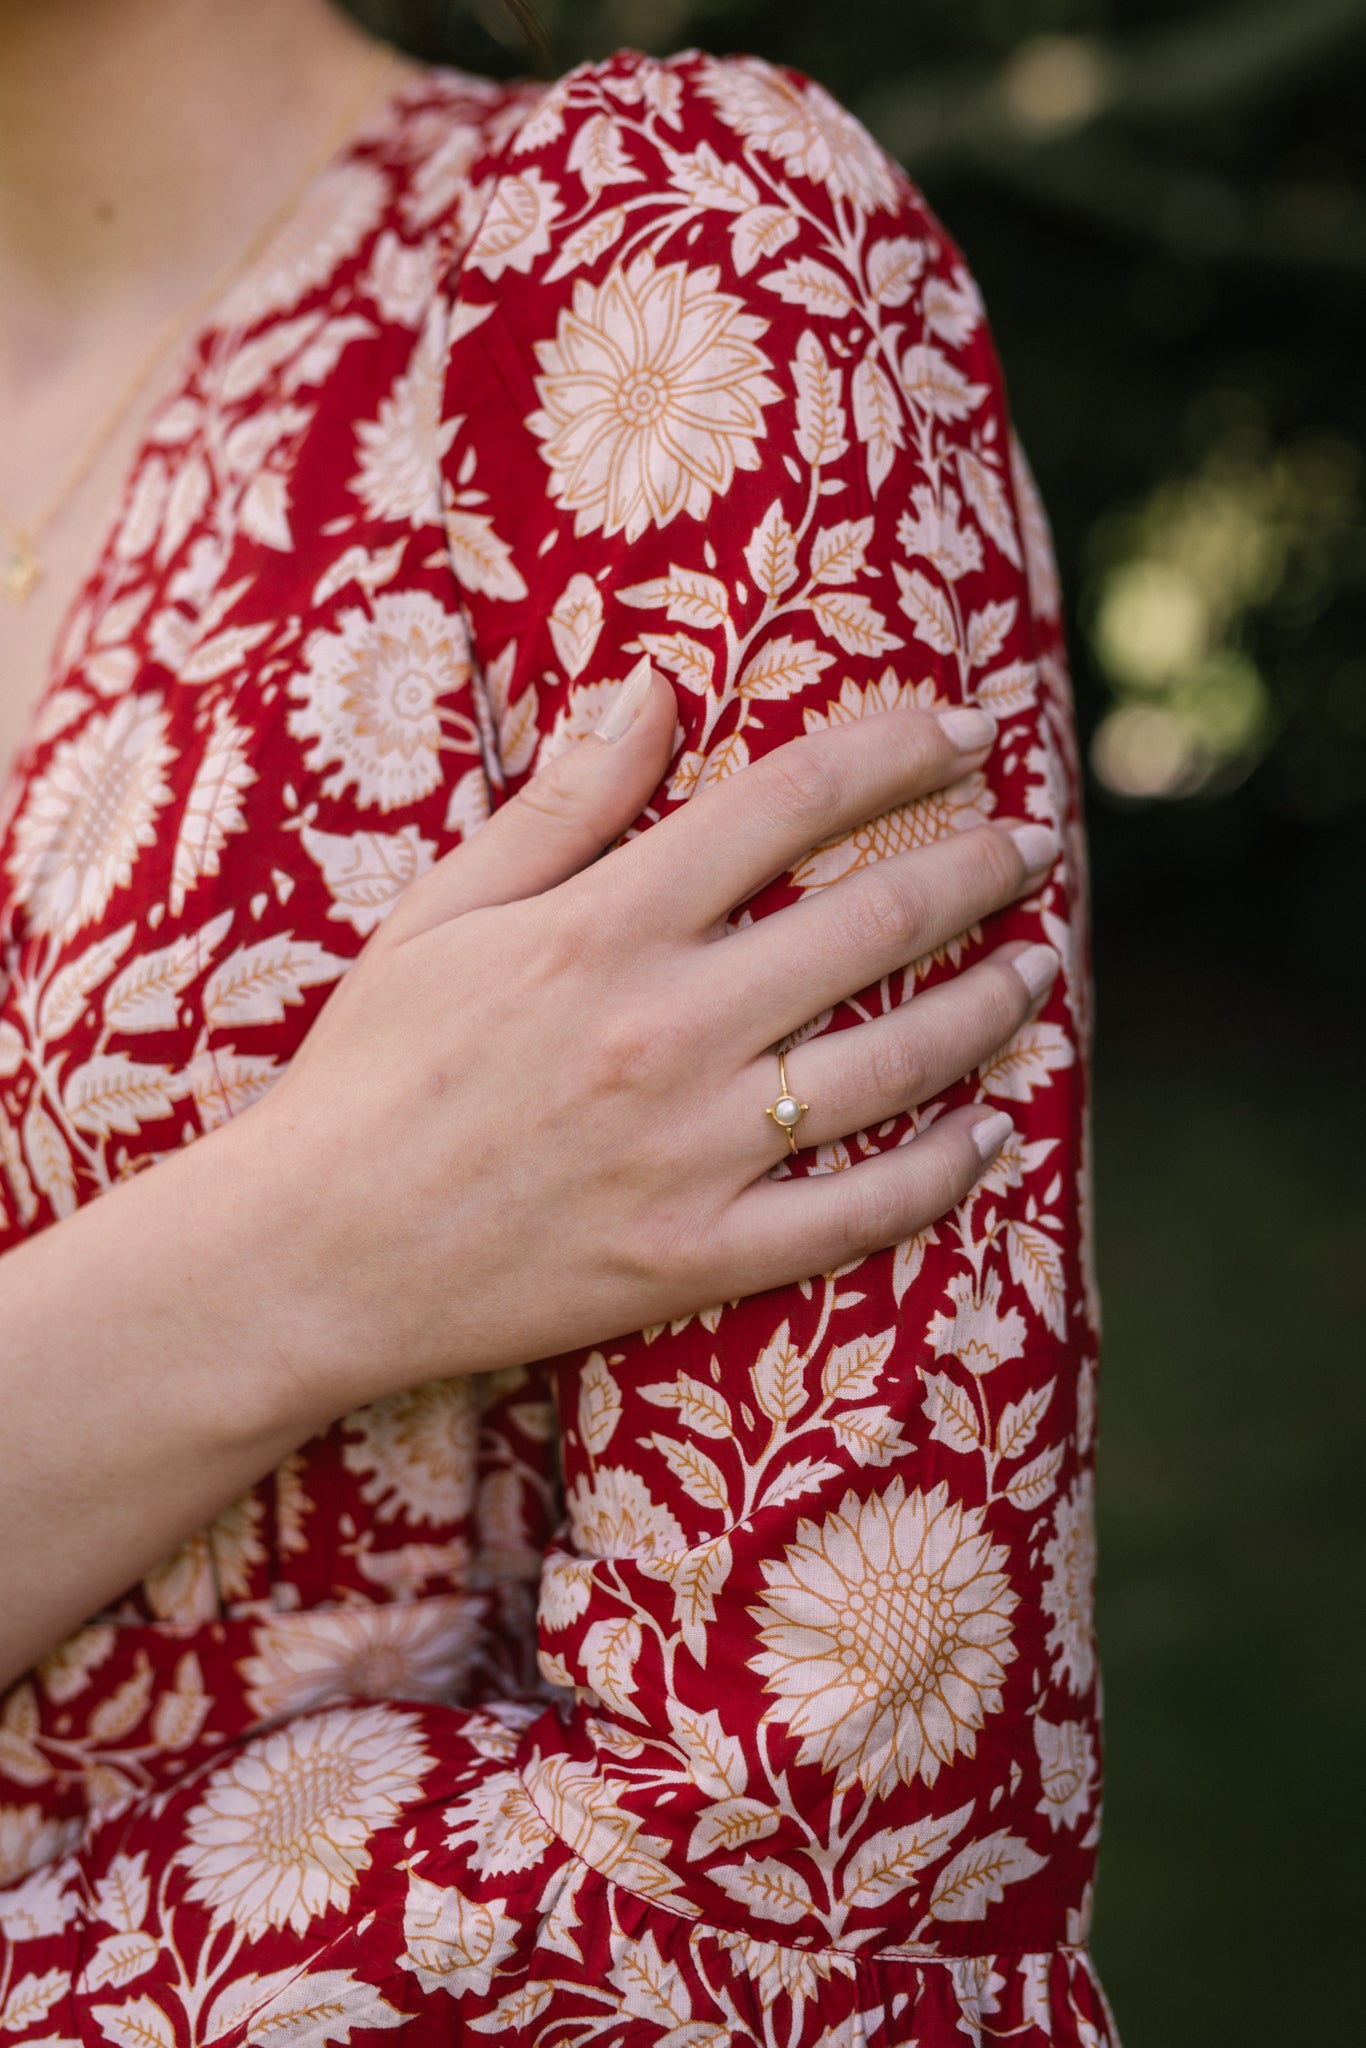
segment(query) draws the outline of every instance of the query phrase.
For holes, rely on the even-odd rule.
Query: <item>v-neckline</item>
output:
[[[8,764],[0,759],[0,941],[10,928],[11,908],[4,881],[11,828],[20,808],[38,728],[46,710],[71,673],[67,650],[83,607],[94,598],[126,516],[136,482],[158,446],[158,431],[175,407],[192,398],[208,364],[212,344],[234,331],[225,314],[248,280],[265,270],[291,227],[320,186],[361,153],[392,135],[400,105],[418,81],[429,76],[434,67],[410,67],[380,92],[302,186],[263,247],[245,264],[230,274],[199,321],[183,337],[171,356],[166,387],[145,413],[117,483],[108,496],[108,515],[96,526],[95,539],[70,600],[59,615],[41,685],[22,724],[17,749]],[[277,310],[237,328],[243,336],[286,316]]]

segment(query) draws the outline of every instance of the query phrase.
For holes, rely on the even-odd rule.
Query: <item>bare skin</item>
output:
[[[822,1271],[913,1234],[962,1198],[1010,1127],[980,1106],[935,1119],[916,1141],[834,1176],[773,1181],[787,1144],[756,1107],[773,1096],[772,1044],[819,1012],[1039,886],[1057,850],[1039,826],[992,825],[884,864],[729,937],[726,915],[823,838],[954,780],[987,757],[993,735],[911,711],[807,736],[702,795],[665,824],[598,859],[654,793],[672,748],[676,705],[664,681],[644,678],[636,721],[616,740],[584,739],[415,886],[343,980],[280,1085],[235,1121],[0,1259],[0,1684],[14,1676],[335,1416],[410,1384],[549,1355]],[[0,452],[0,495],[22,514],[81,399],[96,393],[102,336],[121,364],[164,316],[175,278],[192,292],[252,226],[221,191],[247,168],[260,218],[298,174],[280,139],[282,98],[299,135],[304,81],[322,131],[372,57],[318,0],[0,0]],[[1014,946],[878,1022],[796,1048],[789,1079],[813,1109],[800,1135],[820,1144],[929,1101],[1009,1039],[1041,999],[1058,964],[1048,948]],[[55,552],[40,609],[5,615],[0,697],[12,738],[40,681],[53,625],[74,587]],[[72,78],[104,52],[78,175],[118,201],[104,224],[42,124],[71,117]],[[76,562],[107,520],[118,475],[64,515],[61,542]],[[19,179],[32,180],[48,235],[25,220]],[[183,133],[145,117],[169,101],[189,108]],[[56,245],[67,230],[89,261],[70,263]]]

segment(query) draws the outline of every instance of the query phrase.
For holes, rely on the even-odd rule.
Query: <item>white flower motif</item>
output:
[[[383,593],[374,600],[371,613],[352,608],[341,614],[335,630],[314,632],[304,648],[304,666],[288,687],[299,708],[289,713],[289,730],[296,739],[310,743],[305,760],[312,771],[335,761],[336,771],[321,778],[325,794],[340,796],[353,786],[360,806],[377,805],[384,813],[432,794],[441,781],[441,728],[438,704],[466,687],[471,673],[464,624],[424,591]]]
[[[532,1803],[521,1779],[514,1770],[486,1777],[462,1792],[459,1803],[445,1810],[444,1819],[451,1825],[446,1846],[468,1845],[471,1869],[495,1876],[526,1870],[536,1863],[555,1838]]]
[[[670,1510],[654,1501],[641,1477],[627,1469],[602,1465],[591,1478],[581,1475],[570,1491],[566,1505],[575,1548],[589,1557],[667,1556],[685,1549],[684,1533]]]
[[[270,315],[288,311],[333,276],[342,262],[355,253],[383,216],[389,200],[389,179],[374,164],[352,160],[334,165],[310,185],[263,255],[236,282],[218,309],[217,325],[250,327]]]
[[[535,383],[542,408],[528,419],[552,473],[554,502],[576,514],[576,531],[639,538],[651,524],[662,527],[684,512],[701,521],[730,488],[737,470],[758,469],[765,408],[782,397],[758,342],[769,323],[743,310],[742,300],[717,290],[719,270],[675,264],[660,267],[645,253],[624,270],[617,264],[600,286],[577,280],[572,310],[561,315],[555,340],[536,345],[542,374]]]
[[[386,323],[416,329],[432,304],[442,253],[440,239],[435,236],[414,246],[403,242],[392,230],[386,229],[377,238],[363,286]]]
[[[37,1803],[21,1806],[0,1805],[0,1887],[15,1885],[31,1871],[36,1871],[62,1857],[80,1840],[86,1825],[85,1817],[80,1815],[61,1819],[53,1819]]]
[[[725,121],[739,136],[782,162],[787,173],[825,185],[833,197],[851,201],[867,212],[895,208],[902,194],[893,166],[860,123],[821,87],[811,81],[801,85],[761,60],[741,59],[709,63],[703,77],[703,88]]]
[[[361,453],[360,468],[350,483],[372,520],[407,520],[415,526],[439,520],[441,507],[440,466],[457,431],[458,421],[442,419],[445,364],[445,311],[437,304],[429,313],[422,336],[409,364],[380,405],[377,419],[361,421],[356,431]]]
[[[1075,1694],[1082,1695],[1091,1684],[1095,1669],[1093,1614],[1095,1565],[1094,1484],[1091,1474],[1083,1472],[1058,1504],[1054,1521],[1054,1532],[1043,1553],[1048,1575],[1041,1594],[1044,1611],[1050,1618],[1047,1640],[1055,1676]]]
[[[88,1626],[76,1632],[44,1657],[37,1667],[38,1679],[48,1698],[58,1704],[66,1704],[88,1686],[91,1674],[108,1658],[118,1642],[117,1630],[109,1624]]]
[[[971,1756],[987,1715],[1000,1710],[1005,1668],[1016,1656],[1009,1619],[1018,1601],[1001,1569],[1008,1553],[983,1534],[984,1512],[952,1501],[944,1483],[925,1494],[895,1479],[883,1493],[861,1502],[853,1491],[820,1525],[803,1520],[781,1559],[764,1565],[767,1590],[753,1613],[767,1650],[749,1662],[781,1702],[768,1710],[770,1717],[802,1738],[801,1759],[833,1774],[840,1792],[860,1781],[870,1791],[889,1797],[897,1783],[934,1782],[942,1766],[960,1751]]]
[[[269,1617],[253,1631],[254,1655],[240,1664],[252,1712],[262,1720],[302,1712],[350,1698],[450,1699],[464,1674],[472,1654],[478,1602],[458,1596],[440,1596],[409,1603],[357,1604]]]
[[[178,756],[167,740],[167,715],[160,695],[148,694],[123,698],[111,710],[93,715],[75,739],[60,743],[42,775],[32,784],[16,822],[9,867],[19,898],[27,904],[29,919],[38,930],[64,938],[101,917],[116,890],[129,884],[140,851],[156,843],[156,817],[173,795],[166,773]]]
[[[1055,1725],[1036,1715],[1033,1724],[1034,1741],[1039,1760],[1043,1795],[1035,1810],[1047,1819],[1052,1829],[1076,1825],[1089,1810],[1095,1780],[1096,1760],[1092,1736],[1084,1723],[1072,1720]]]
[[[552,227],[563,212],[555,183],[547,182],[535,167],[519,174],[508,174],[498,178],[467,260],[470,267],[481,271],[490,281],[498,281],[508,269],[528,274],[537,258],[550,252]]]
[[[477,1391],[469,1378],[427,1383],[382,1400],[348,1417],[344,1426],[357,1440],[346,1442],[343,1454],[347,1470],[365,1476],[362,1497],[376,1507],[378,1521],[393,1521],[400,1517],[444,1527],[469,1514],[473,1499],[479,1420]]]
[[[422,1792],[422,1774],[432,1766],[412,1719],[391,1708],[374,1707],[304,1718],[252,1742],[212,1777],[186,1824],[187,1844],[177,1858],[189,1872],[189,1895],[212,1912],[216,1925],[234,1924],[252,1938],[288,1924],[298,1934],[328,1908],[345,1907],[359,1875],[372,1861],[368,1842]]]

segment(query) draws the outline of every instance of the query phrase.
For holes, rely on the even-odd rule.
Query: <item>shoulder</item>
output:
[[[853,115],[816,81],[754,57],[719,58],[693,50],[663,61],[628,52],[569,72],[530,106],[496,153],[477,167],[467,201],[467,267],[493,280],[564,264],[566,275],[626,238],[641,211],[662,200],[674,207],[688,248],[725,240],[741,276],[797,239],[813,215],[829,223],[838,211],[848,234],[864,241],[898,217],[947,250],[947,240],[912,183]]]

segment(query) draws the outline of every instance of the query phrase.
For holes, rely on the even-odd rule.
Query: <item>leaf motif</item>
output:
[[[974,670],[983,668],[1001,651],[1014,624],[1018,610],[1018,600],[1012,599],[991,602],[969,616],[966,630],[967,654],[970,667]]]
[[[906,643],[888,630],[884,615],[864,596],[844,591],[822,591],[811,598],[811,608],[822,630],[847,653],[867,657],[875,656],[901,647]]]
[[[505,776],[518,777],[530,768],[539,737],[539,698],[537,688],[533,682],[518,698],[505,714],[500,724],[499,753]]]
[[[797,446],[805,462],[812,468],[822,468],[840,460],[849,445],[840,373],[831,364],[817,336],[808,330],[799,338],[793,371],[797,394]]]
[[[642,1557],[636,1562],[644,1575],[670,1583],[674,1597],[674,1620],[691,1655],[700,1667],[706,1667],[709,1643],[708,1630],[715,1619],[715,1598],[727,1582],[733,1560],[728,1538],[722,1537],[696,1545],[680,1555],[665,1557]]]
[[[867,518],[855,521],[843,521],[817,532],[812,543],[810,565],[812,581],[826,585],[844,585],[853,581],[866,569],[867,551],[875,531],[875,519]]]
[[[791,1341],[789,1322],[785,1319],[763,1350],[751,1369],[752,1384],[759,1407],[775,1422],[789,1421],[800,1411],[807,1398],[804,1378],[805,1356]]]
[[[150,1887],[146,1872],[146,1852],[131,1856],[120,1852],[113,1857],[104,1876],[97,1881],[95,1892],[96,1910],[99,1918],[118,1932],[132,1933],[145,1925],[150,1898]]]
[[[621,1943],[609,1973],[612,1984],[625,1995],[626,2008],[632,2016],[659,2028],[675,2030],[690,2018],[691,1998],[677,1963],[663,1958],[654,1935],[648,1929],[633,1940]]]
[[[822,1390],[827,1400],[859,1400],[868,1398],[876,1391],[877,1381],[890,1360],[896,1337],[896,1329],[890,1328],[876,1335],[863,1336],[829,1350],[822,1372]]]
[[[169,2016],[146,1994],[122,2005],[97,2005],[91,2008],[91,2016],[100,2026],[104,2039],[118,2048],[175,2048],[175,2028]]]
[[[202,1004],[205,1023],[213,1029],[235,1024],[274,1024],[283,1021],[286,1009],[301,1003],[305,989],[330,983],[341,977],[351,962],[328,952],[315,941],[296,939],[292,933],[285,933],[235,949],[210,976],[205,985]]]
[[[593,1623],[584,1636],[580,1655],[587,1682],[610,1707],[635,1719],[645,1718],[634,1702],[636,1690],[635,1666],[642,1644],[641,1624],[633,1616],[606,1619]]]
[[[656,1433],[646,1440],[663,1458],[690,1498],[701,1506],[728,1516],[730,1506],[722,1473],[712,1458],[695,1445],[664,1437]]]
[[[1049,1073],[1072,1067],[1075,1059],[1074,1047],[1067,1034],[1056,1024],[1035,1019],[1026,1025],[979,1070],[982,1085],[988,1094],[1015,1101],[1032,1101],[1035,1087],[1046,1086]]]
[[[905,436],[901,410],[895,389],[885,370],[870,353],[856,366],[853,381],[853,406],[855,426],[860,442],[866,447],[870,488],[875,499],[893,466],[897,452],[904,447]]]
[[[580,571],[572,577],[549,617],[548,624],[553,646],[568,679],[574,682],[587,666],[599,640],[604,620],[604,609],[601,591],[592,577]]]
[[[207,1717],[211,1703],[205,1690],[198,1659],[189,1651],[177,1663],[173,1688],[161,1694],[154,1709],[151,1722],[153,1739],[162,1750],[171,1751],[185,1748],[197,1738]]]
[[[846,281],[830,267],[811,257],[801,257],[788,262],[781,270],[770,274],[762,280],[764,288],[774,292],[787,304],[799,306],[816,315],[839,319],[847,318],[856,311],[855,301]]]
[[[664,669],[685,687],[699,695],[706,695],[712,688],[715,666],[713,656],[703,644],[685,634],[662,634],[643,632],[639,635],[640,643],[656,664]]]
[[[26,1975],[13,1984],[0,2012],[0,2038],[8,2041],[42,2021],[61,1997],[70,1992],[70,1978],[66,1972],[55,1968],[40,1974]],[[34,2048],[42,2048],[42,2044],[34,2044]]]
[[[672,185],[698,204],[715,210],[743,214],[756,207],[759,199],[758,189],[739,163],[726,160],[705,140],[692,154],[686,154],[666,148],[663,152]]]
[[[790,208],[777,206],[755,206],[739,217],[732,226],[732,250],[737,274],[748,276],[761,260],[774,257],[800,234],[800,221]]]
[[[782,1467],[766,1485],[759,1504],[765,1507],[775,1507],[785,1505],[806,1493],[815,1491],[827,1481],[838,1477],[840,1468],[829,1461],[805,1456]]]
[[[23,1148],[36,1185],[49,1201],[55,1216],[63,1219],[74,1211],[77,1199],[74,1165],[67,1142],[35,1094],[25,1115],[22,1128]]]
[[[88,1725],[89,1734],[99,1747],[110,1748],[121,1742],[145,1718],[153,1689],[154,1673],[144,1654],[139,1652],[139,1661],[130,1676],[101,1698],[90,1714]]]
[[[781,500],[775,499],[762,518],[744,552],[752,575],[760,590],[771,600],[780,600],[792,586],[797,577],[797,547],[795,534],[783,511]]]
[[[667,574],[621,590],[618,594],[621,602],[643,609],[664,611],[671,620],[701,630],[724,628],[729,619],[729,599],[724,585],[713,576],[671,565]]]
[[[201,642],[177,666],[176,674],[183,683],[198,684],[217,679],[242,666],[247,654],[267,638],[273,629],[272,622],[252,626],[230,628],[213,635]]]
[[[638,1390],[642,1397],[655,1405],[670,1408],[677,1412],[684,1426],[699,1434],[718,1440],[733,1440],[734,1426],[729,1404],[719,1390],[712,1383],[681,1373],[674,1381],[641,1386]]]
[[[0,1021],[0,1079],[10,1079],[21,1070],[27,1056],[27,1050],[22,1036],[14,1025],[7,1021]]]
[[[1047,1501],[1055,1490],[1057,1476],[1066,1446],[1059,1444],[1045,1450],[1016,1472],[1002,1491],[1002,1497],[1018,1508],[1032,1513]]]
[[[628,217],[624,208],[615,207],[594,211],[583,225],[567,238],[555,262],[546,273],[546,282],[557,282],[564,278],[586,272],[609,249],[614,247],[624,233]]]
[[[527,586],[515,564],[509,547],[495,532],[487,515],[447,508],[444,514],[447,548],[457,581],[470,592],[481,593],[495,599],[516,602],[528,596]]]
[[[1011,1277],[1022,1286],[1028,1299],[1053,1334],[1061,1338],[1065,1334],[1066,1312],[1061,1248],[1036,1225],[1019,1219],[1011,1219],[1005,1229]]]
[[[1031,1850],[1024,1841],[1002,1830],[968,1845],[942,1870],[931,1894],[930,1914],[937,1919],[957,1922],[984,1919],[988,1905],[1001,1902],[1006,1884],[1023,1880],[1043,1868],[1047,1859]]]
[[[968,1390],[948,1375],[924,1372],[925,1393],[922,1408],[930,1422],[932,1439],[961,1454],[973,1454],[986,1447],[976,1406]]]
[[[741,1797],[747,1790],[748,1772],[743,1745],[738,1738],[726,1731],[716,1709],[700,1710],[671,1699],[667,1704],[668,1717],[674,1737],[686,1757],[693,1782],[711,1799],[720,1800]]]
[[[84,1994],[110,1986],[121,1989],[152,1967],[160,1954],[159,1943],[147,1932],[125,1932],[107,1936],[99,1942],[81,1976],[80,1987]]]
[[[412,823],[393,833],[362,831],[344,835],[327,833],[305,824],[300,835],[306,852],[319,868],[331,900],[327,913],[328,919],[346,922],[361,936],[366,936],[378,926],[413,881],[432,867],[437,843],[424,838]],[[472,769],[472,773],[483,788],[481,771]]]
[[[558,1986],[550,1980],[532,1980],[506,1993],[490,2011],[468,2019],[465,2023],[474,2030],[488,2033],[507,2034],[515,2040],[539,2017],[558,1994]]]
[[[609,1444],[619,1421],[622,1409],[621,1389],[610,1371],[602,1351],[593,1351],[580,1376],[578,1399],[578,1429],[583,1444],[592,1457],[600,1456]]]
[[[376,1986],[357,1977],[352,1971],[316,1971],[292,1978],[288,1985],[273,1993],[264,2007],[254,2013],[247,2035],[253,2048],[323,2048],[326,2043],[348,2044],[353,2031],[401,2027],[409,2017],[384,1998]]]
[[[741,1905],[757,1916],[784,1924],[795,1924],[816,1910],[806,1878],[775,1858],[753,1859],[734,1867],[717,1865],[707,1874]]]
[[[575,133],[568,158],[568,168],[578,173],[587,192],[595,197],[609,185],[640,181],[645,174],[632,164],[625,150],[620,129],[615,121],[607,114],[596,114],[582,124]]]
[[[984,532],[1017,570],[1022,567],[1021,546],[1004,481],[997,473],[969,449],[961,448],[957,451],[958,472],[966,499]]]
[[[905,1827],[879,1830],[862,1841],[843,1878],[841,1899],[847,1906],[868,1908],[882,1905],[905,1890],[909,1882],[924,1866],[940,1857],[967,1823],[974,1803],[970,1801],[952,1813],[939,1819],[925,1818]]]
[[[988,385],[971,382],[934,344],[918,343],[907,349],[901,364],[902,385],[910,402],[940,420],[952,422],[966,420],[988,395]]]
[[[1021,660],[1008,663],[977,682],[973,701],[992,712],[999,720],[1012,717],[1029,708],[1036,699],[1039,672],[1033,662]]]
[[[939,1242],[937,1232],[930,1226],[916,1236],[900,1243],[895,1248],[892,1281],[894,1298],[898,1308],[920,1272],[927,1248]]]
[[[39,1034],[45,1041],[64,1036],[78,1020],[90,993],[109,977],[131,942],[136,926],[131,921],[116,932],[98,940],[76,959],[67,963],[54,975],[44,994],[39,1013]]]
[[[943,656],[957,651],[957,629],[950,598],[919,569],[909,570],[899,562],[892,566],[901,592],[901,609],[912,622],[917,636]]]
[[[738,692],[742,697],[758,700],[782,700],[816,686],[825,670],[834,664],[835,657],[821,650],[814,642],[783,636],[767,643],[749,663],[739,679]]]
[[[895,309],[907,304],[925,267],[928,246],[924,241],[900,236],[879,241],[868,252],[866,269],[869,288],[878,304],[884,308]]]
[[[166,947],[138,955],[116,975],[106,991],[103,1003],[104,1022],[109,1029],[132,1034],[173,1029],[178,1021],[177,996],[216,953],[235,915],[230,908],[197,932],[179,938]]]
[[[732,1854],[752,1843],[766,1838],[777,1830],[783,1817],[778,1810],[752,1798],[722,1799],[702,1809],[689,1839],[686,1853],[689,1860],[696,1860],[723,1852]]]
[[[1023,1455],[1028,1448],[1049,1405],[1056,1387],[1056,1379],[1050,1379],[1045,1386],[1033,1390],[1018,1401],[1007,1404],[1001,1413],[996,1426],[996,1448],[998,1456],[1005,1460],[1012,1460]]]
[[[169,904],[172,916],[179,916],[189,892],[202,877],[219,874],[220,856],[229,836],[244,829],[242,796],[258,779],[248,761],[246,736],[220,701],[214,709],[209,735],[181,817],[173,856]]]
[[[900,1424],[884,1405],[848,1410],[829,1419],[829,1425],[844,1448],[860,1465],[883,1467],[914,1449],[914,1445],[903,1437]]]
[[[194,1102],[204,1132],[217,1128],[262,1096],[282,1071],[273,1055],[239,1055],[231,1045],[201,1052],[184,1070],[180,1078]]]

